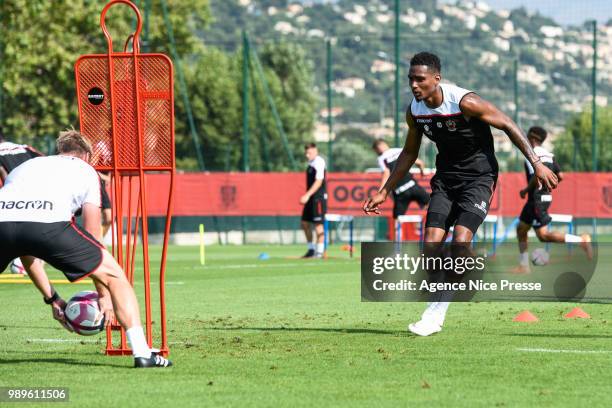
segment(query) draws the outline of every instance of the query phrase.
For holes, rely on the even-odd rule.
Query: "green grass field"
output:
[[[561,317],[575,305],[559,303],[468,303],[451,305],[443,332],[428,338],[417,338],[407,334],[406,325],[420,317],[424,304],[407,303],[361,303],[359,264],[335,246],[332,259],[301,261],[288,257],[303,254],[302,246],[212,246],[207,249],[207,266],[200,266],[197,247],[170,247],[168,270],[167,300],[171,356],[176,366],[167,370],[133,370],[130,357],[108,357],[100,353],[105,344],[104,336],[82,337],[66,332],[52,320],[50,311],[32,285],[0,283],[3,306],[0,310],[0,386],[70,388],[70,401],[56,406],[163,407],[244,406],[352,406],[503,407],[604,407],[612,405],[612,305],[581,305],[593,318],[589,320],[566,320]],[[542,320],[536,324],[512,323],[512,316],[527,308]],[[57,285],[59,291],[65,298],[92,285]],[[269,252],[271,260],[257,260],[258,253]],[[52,271],[52,278],[60,278],[58,271]]]

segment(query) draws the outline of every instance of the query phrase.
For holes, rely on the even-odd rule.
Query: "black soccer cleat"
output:
[[[311,258],[315,257],[315,250],[311,249],[310,249],[301,257],[304,258]]]
[[[163,368],[170,367],[173,365],[171,361],[165,358],[160,356],[156,353],[152,352],[150,358],[136,357],[134,359],[134,368]]]

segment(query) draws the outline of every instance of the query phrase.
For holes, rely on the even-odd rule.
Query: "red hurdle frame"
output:
[[[151,286],[151,267],[149,253],[147,191],[147,173],[168,173],[168,195],[165,226],[159,273],[159,285],[161,344],[158,348],[163,356],[167,356],[169,352],[167,337],[165,297],[165,274],[174,190],[175,168],[173,66],[171,60],[163,54],[140,54],[139,39],[142,27],[142,19],[139,9],[129,0],[112,0],[103,8],[100,19],[100,25],[108,43],[107,54],[82,55],[75,64],[76,85],[81,133],[92,143],[94,151],[92,163],[97,170],[112,172],[111,182],[113,254],[133,286],[138,237],[142,238],[142,258],[144,270],[145,318],[147,341],[153,348],[153,330]],[[116,4],[128,5],[137,15],[136,31],[128,38],[123,52],[115,52],[105,21],[108,10]],[[107,330],[106,355],[131,355],[124,331],[115,320]],[[116,330],[120,332],[120,342],[118,346],[113,342],[113,334]],[[155,189],[166,188],[157,183]],[[131,39],[132,51],[127,50]]]

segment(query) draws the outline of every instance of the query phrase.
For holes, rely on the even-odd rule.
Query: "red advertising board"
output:
[[[293,216],[301,214],[300,196],[304,194],[306,179],[304,173],[192,173],[177,175],[176,195],[173,213],[178,216],[197,215],[210,215],[229,216],[238,215],[263,216],[278,215]],[[565,173],[565,179],[553,193],[552,213],[572,214],[576,217],[612,218],[612,173]],[[345,173],[328,173],[327,178],[328,212],[358,215],[362,215],[361,206],[366,197],[378,188],[381,174]],[[523,173],[502,173],[499,178],[496,191],[491,204],[490,214],[517,217],[525,201],[519,197],[519,190],[527,184]],[[167,199],[166,183],[159,181],[165,175],[149,175],[147,181],[149,185],[149,214],[161,216]],[[429,176],[422,178],[416,174],[415,179],[429,191]],[[391,199],[382,207],[384,215],[389,215],[391,207]],[[409,210],[418,212],[418,208],[414,203]]]

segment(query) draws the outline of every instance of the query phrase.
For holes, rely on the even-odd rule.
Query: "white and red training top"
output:
[[[70,221],[76,211],[86,203],[90,203],[100,207],[101,201],[99,178],[93,167],[77,157],[57,155],[57,156],[40,157],[28,160],[13,170],[8,176],[3,187],[0,191],[0,222],[35,222],[48,223]]]

